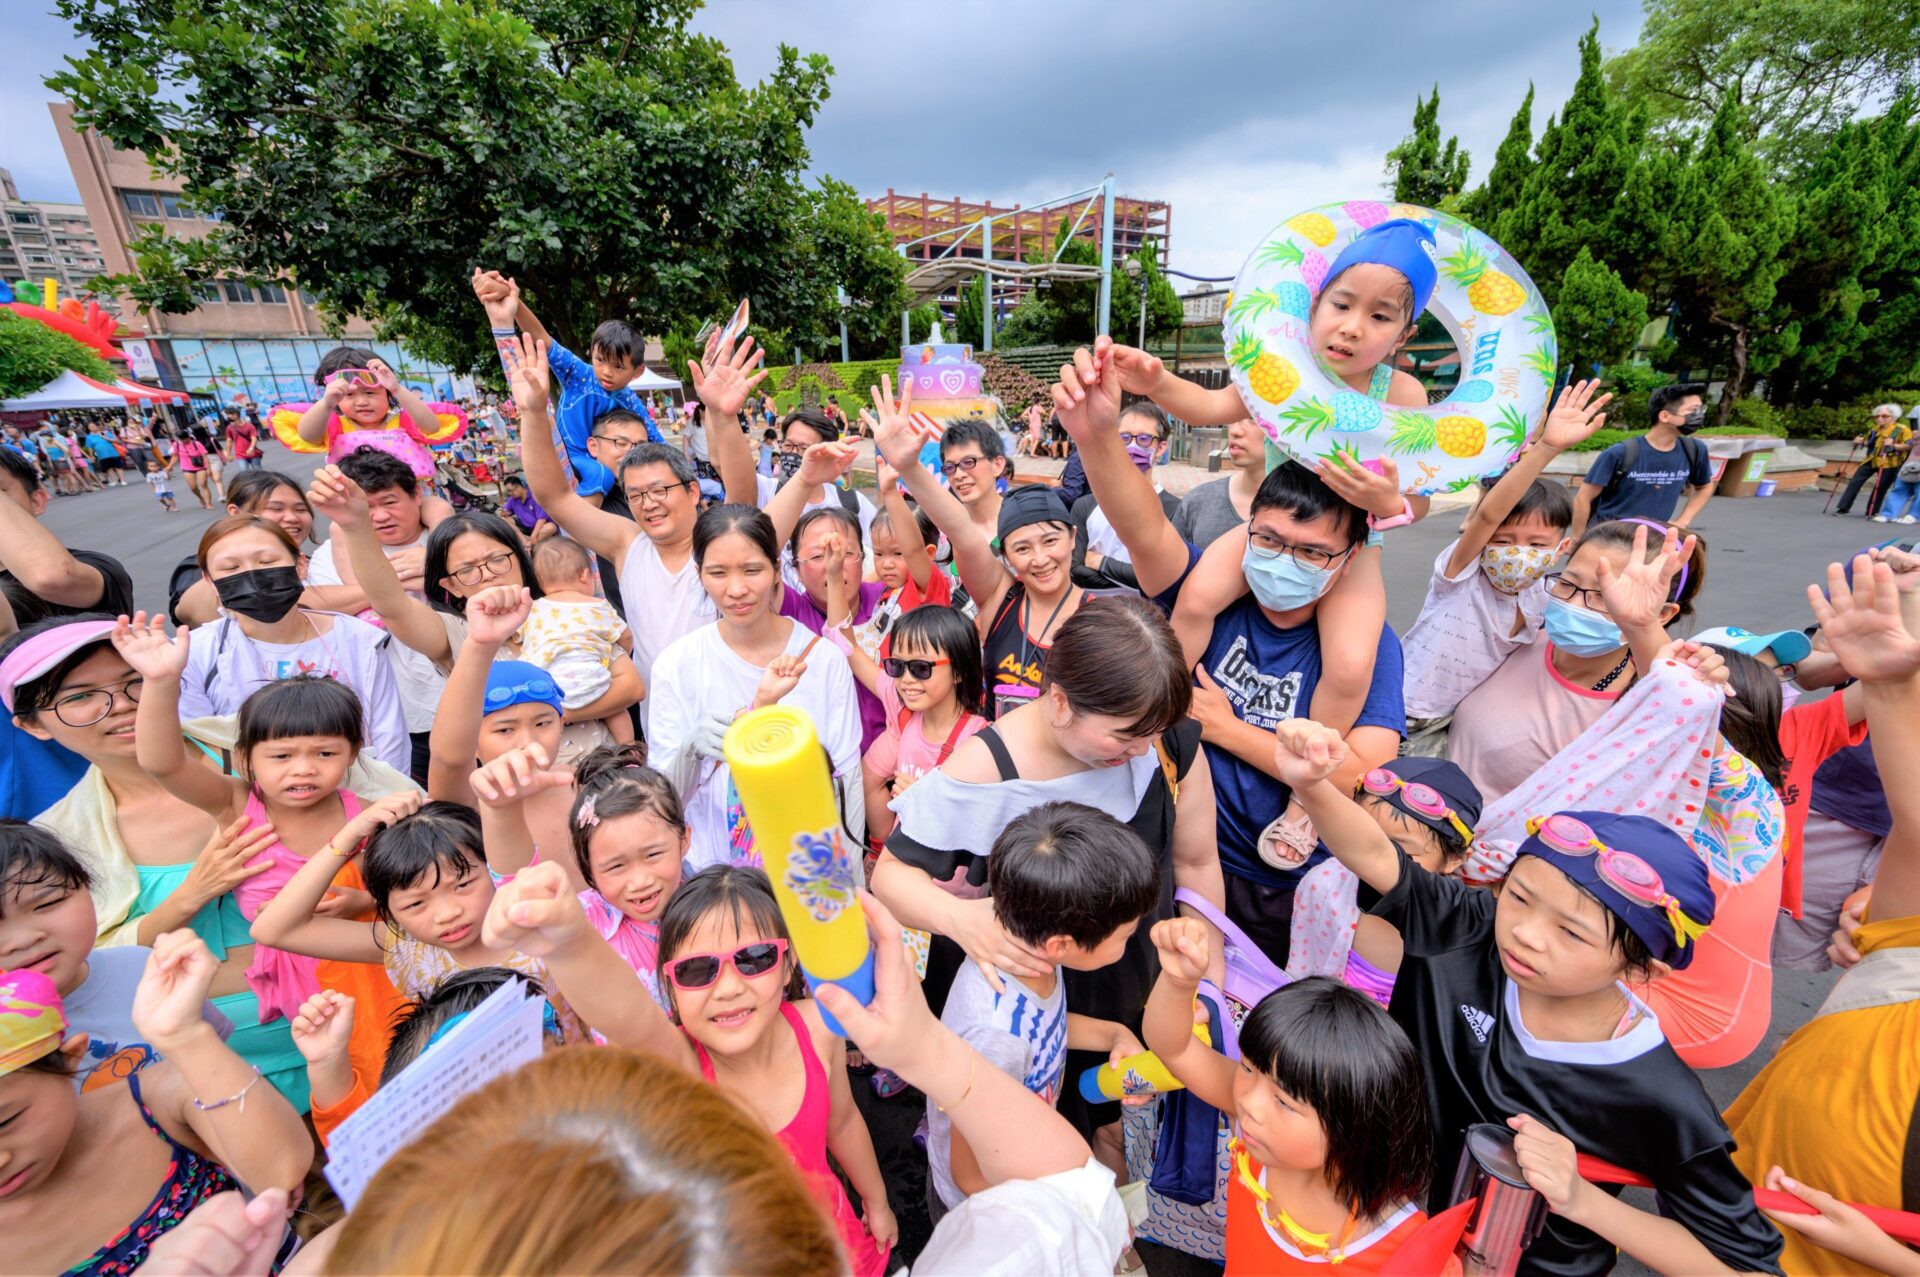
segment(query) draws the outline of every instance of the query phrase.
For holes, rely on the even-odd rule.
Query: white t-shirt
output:
[[[976,964],[967,961],[954,978],[941,1018],[942,1023],[1002,1072],[1021,1080],[1026,1088],[1050,1104],[1056,1104],[1064,1075],[1066,1056],[1066,1011],[1063,982],[1056,968],[1052,994],[1042,998],[1016,978],[1000,973],[1006,992],[996,995]],[[967,1197],[954,1183],[951,1172],[951,1118],[930,1105],[928,1142],[929,1176],[944,1205],[955,1207]]]
[[[392,667],[407,728],[410,733],[428,732],[432,728],[438,703],[445,691],[445,680],[428,657],[398,641],[387,646],[387,658]],[[345,584],[335,560],[336,541],[330,537],[309,559],[307,583],[313,586]],[[425,545],[429,534],[425,530],[412,544],[404,546],[381,545],[383,552],[389,559],[407,550]],[[378,620],[370,609],[359,616],[371,624]],[[410,591],[413,597],[424,599],[423,595]]]
[[[193,636],[187,668],[181,680],[181,719],[235,714],[246,697],[269,683],[305,674],[324,674],[351,688],[361,700],[366,751],[404,774],[411,768],[411,746],[396,680],[386,651],[395,645],[386,632],[356,618],[334,613],[307,613],[323,631],[296,644],[267,643],[250,638],[236,621],[225,617],[201,629]]]
[[[1128,1214],[1114,1187],[1112,1172],[1091,1158],[1084,1166],[1033,1180],[1013,1180],[993,1186],[965,1200],[940,1221],[911,1270],[920,1277],[1075,1277],[1112,1272],[1130,1237]]]
[[[728,819],[730,773],[723,761],[689,757],[701,725],[712,715],[731,716],[750,704],[765,670],[742,659],[725,644],[715,622],[671,643],[655,660],[648,702],[653,706],[648,727],[649,764],[671,777],[684,762],[692,763],[692,784],[682,793],[692,841],[687,858],[688,874],[715,863],[730,863]],[[806,656],[807,670],[781,703],[808,713],[829,755],[844,809],[863,826],[860,779],[861,729],[853,678],[844,656],[830,644],[820,643]],[[784,652],[798,656],[818,636],[793,622]]]
[[[695,420],[688,420],[684,427],[690,455],[698,462],[710,462],[705,426]]]
[[[635,536],[620,568],[618,580],[625,614],[633,639],[632,659],[648,690],[640,705],[643,726],[651,740],[652,709],[659,699],[655,689],[654,663],[672,643],[715,621],[717,612],[701,583],[697,566],[691,555],[678,571],[668,572],[654,543],[642,533]]]
[[[1507,595],[1494,588],[1482,570],[1477,556],[1452,578],[1445,573],[1457,541],[1448,544],[1435,559],[1429,591],[1419,616],[1402,638],[1404,700],[1408,719],[1434,718],[1453,713],[1461,699],[1490,677],[1512,651],[1531,642],[1541,623],[1546,596],[1545,581],[1536,581],[1517,595]],[[1526,619],[1518,634],[1513,634],[1516,605]]]

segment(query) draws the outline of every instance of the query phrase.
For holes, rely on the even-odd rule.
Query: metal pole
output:
[[[901,315],[901,343],[903,347],[911,344],[910,322],[911,308],[903,308]],[[897,245],[896,250],[903,259],[908,258],[907,245]]]
[[[1136,280],[1136,287],[1140,294],[1139,333],[1137,347],[1144,350],[1146,341],[1147,286],[1144,268]]]
[[[993,217],[989,215],[981,218],[982,260],[986,268],[981,275],[982,291],[982,353],[989,353],[993,350],[994,324],[993,278],[991,267],[993,255],[992,234]]]
[[[1097,336],[1110,336],[1113,257],[1113,226],[1115,183],[1113,175],[1109,171],[1102,184],[1102,208],[1100,254],[1101,278],[1096,323]]]
[[[848,297],[843,287],[836,285],[836,302],[840,309],[839,322],[841,361],[846,362],[850,361],[849,346],[849,337],[845,314],[845,309],[848,304]]]

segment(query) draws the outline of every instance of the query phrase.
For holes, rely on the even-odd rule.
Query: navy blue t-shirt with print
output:
[[[1630,518],[1644,518],[1662,522],[1671,521],[1683,492],[1690,487],[1704,487],[1712,481],[1712,464],[1704,443],[1682,439],[1670,451],[1662,452],[1642,438],[1637,442],[1630,470],[1625,470],[1628,442],[1617,443],[1600,452],[1584,479],[1604,489],[1595,502],[1591,523]]]
[[[1286,719],[1307,715],[1322,668],[1319,628],[1315,620],[1286,630],[1274,625],[1250,595],[1218,615],[1203,663],[1240,720],[1271,731]],[[1216,798],[1219,858],[1225,871],[1267,887],[1285,887],[1328,854],[1322,848],[1299,870],[1282,873],[1261,860],[1256,850],[1261,832],[1283,814],[1291,798],[1290,788],[1224,749],[1208,744],[1206,750]],[[1400,733],[1405,726],[1402,650],[1394,631],[1383,625],[1374,661],[1372,684],[1355,726],[1378,726]]]

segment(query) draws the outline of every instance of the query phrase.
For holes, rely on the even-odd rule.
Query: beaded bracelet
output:
[[[206,1103],[195,1097],[192,1101],[195,1108],[202,1112],[212,1112],[238,1101],[240,1106],[240,1112],[244,1114],[245,1099],[250,1091],[261,1079],[261,1071],[254,1066],[252,1079],[235,1094],[212,1103]]]

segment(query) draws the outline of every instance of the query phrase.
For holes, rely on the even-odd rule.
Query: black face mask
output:
[[[804,459],[804,454],[797,452],[778,452],[774,459],[776,471],[782,482],[792,479],[797,474]]]
[[[1682,435],[1690,435],[1702,428],[1706,423],[1707,419],[1704,409],[1696,409],[1681,420],[1677,428]]]
[[[291,566],[280,566],[240,572],[215,580],[214,584],[222,608],[242,616],[265,623],[278,622],[294,609],[303,588],[297,569]]]

